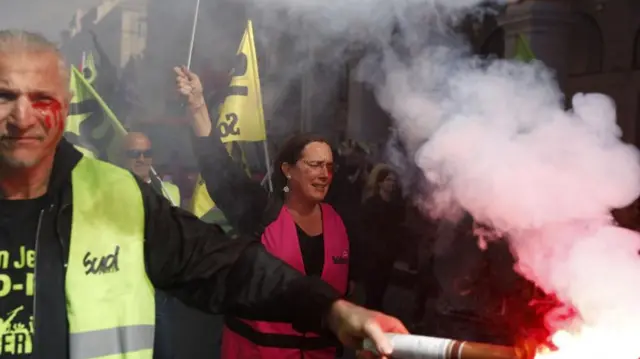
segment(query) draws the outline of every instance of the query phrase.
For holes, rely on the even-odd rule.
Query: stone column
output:
[[[521,35],[527,39],[537,59],[541,60],[548,66],[556,71],[561,89],[566,90],[568,66],[569,33],[572,17],[570,0],[523,0],[516,4],[509,5],[504,14],[500,17],[498,22],[505,32],[505,58],[512,58],[515,54],[517,36]]]

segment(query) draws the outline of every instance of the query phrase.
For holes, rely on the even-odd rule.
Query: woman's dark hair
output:
[[[304,148],[309,144],[315,142],[320,142],[328,145],[328,141],[321,136],[309,133],[300,133],[302,134],[297,134],[287,140],[281,147],[275,160],[272,180],[274,188],[274,193],[280,196],[283,196],[283,189],[287,184],[287,180],[281,169],[282,163],[287,163],[293,166],[300,160]]]

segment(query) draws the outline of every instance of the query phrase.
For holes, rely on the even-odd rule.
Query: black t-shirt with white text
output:
[[[0,200],[0,358],[21,359],[29,358],[32,352],[33,320],[33,310],[35,286],[34,277],[36,237],[39,217],[44,204],[43,198],[24,200]]]

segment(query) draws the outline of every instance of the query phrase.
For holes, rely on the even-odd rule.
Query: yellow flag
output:
[[[226,144],[228,152],[233,159],[241,162],[245,171],[250,174],[244,151],[238,141],[245,141],[249,142],[266,140],[266,133],[264,121],[258,65],[253,32],[252,23],[249,19],[237,53],[236,65],[233,71],[228,94],[221,108],[217,128],[222,142]],[[199,175],[191,200],[191,211],[200,219],[214,208],[215,204],[208,193],[203,179]]]
[[[217,129],[223,142],[226,143],[236,141],[265,141],[266,137],[257,58],[253,33],[252,22],[249,20],[240,44],[228,94],[225,100],[218,120]]]
[[[127,133],[113,113],[83,75],[77,68],[71,67],[70,88],[73,94],[65,127],[65,136],[72,144],[94,153],[97,158],[113,163],[117,163],[120,152],[120,141]]]
[[[205,183],[200,174],[199,175],[192,195],[191,206],[190,210],[196,217],[200,218],[202,217],[215,207],[215,204],[209,195],[206,188]]]

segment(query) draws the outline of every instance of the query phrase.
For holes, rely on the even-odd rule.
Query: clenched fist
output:
[[[203,87],[199,77],[184,66],[179,67],[173,67],[176,74],[176,81],[178,92],[185,96],[192,110],[193,110],[205,105],[205,102],[203,94]]]

